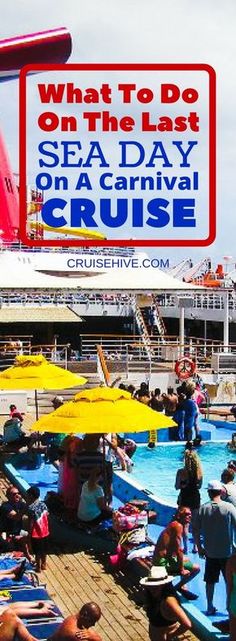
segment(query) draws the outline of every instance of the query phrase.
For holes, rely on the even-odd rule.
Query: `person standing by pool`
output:
[[[104,468],[104,462],[103,453],[99,452],[98,449],[100,437],[100,434],[86,434],[82,441],[82,447],[79,451],[74,457],[73,463],[77,469],[78,477],[78,501],[80,497],[83,484],[88,480],[92,470],[96,467],[100,468],[102,475]]]
[[[159,412],[163,412],[164,408],[163,400],[163,396],[161,392],[160,388],[154,388],[156,389],[152,392],[151,393],[151,399],[149,403],[149,406],[154,410]]]
[[[36,563],[36,572],[41,572],[41,570],[46,570],[46,562],[48,545],[49,535],[49,516],[47,506],[40,498],[40,489],[36,486],[31,486],[26,493],[28,503],[29,527],[32,548],[35,555]]]
[[[173,415],[173,419],[177,424],[177,428],[175,429],[176,435],[176,440],[184,441],[184,423],[185,413],[184,409],[183,404],[185,400],[185,395],[181,392],[179,393],[178,394],[178,402],[176,408],[176,409]],[[174,428],[172,428],[173,432]]]
[[[79,491],[78,474],[78,468],[74,463],[75,459],[82,449],[84,441],[74,434],[70,434],[64,438],[59,449],[60,461],[59,463],[60,491],[63,497],[64,506],[66,510],[68,521],[75,522],[80,493]]]
[[[193,430],[195,430],[195,435],[197,436],[199,432],[197,425],[198,417],[198,410],[196,402],[193,397],[195,390],[195,385],[192,383],[186,383],[183,387],[183,392],[186,398],[183,403],[184,417],[184,436],[187,441],[191,441],[193,434]]]
[[[149,387],[147,382],[143,381],[142,383],[141,381],[140,387],[137,389],[136,390],[133,395],[137,400],[141,400],[139,399],[147,395],[149,395]],[[127,389],[126,386],[125,389]]]
[[[231,555],[235,546],[236,524],[236,508],[231,504],[221,500],[222,484],[217,480],[211,480],[208,484],[208,493],[210,501],[200,507],[196,521],[196,539],[198,551],[200,557],[205,557],[206,561],[204,578],[206,585],[207,611],[208,615],[214,615],[216,610],[213,603],[215,584],[218,582],[221,571],[225,579],[226,576],[226,564],[227,560]],[[201,534],[203,538],[203,546],[200,538]]]
[[[193,578],[199,573],[200,569],[198,565],[191,562],[188,558],[183,556],[182,543],[184,528],[191,520],[191,512],[189,508],[185,507],[179,507],[174,518],[162,532],[157,541],[154,552],[153,559],[153,565],[161,566],[166,568],[167,573],[175,575],[175,576],[180,575],[181,579],[175,588],[183,594],[187,599],[194,599],[198,597],[186,589],[185,584]]]
[[[170,416],[172,417],[176,409],[178,401],[178,397],[173,388],[172,387],[168,387],[167,392],[162,394],[163,399],[163,403],[166,416]]]
[[[167,390],[167,394],[163,392],[162,396],[163,398],[164,412],[166,416],[173,417],[174,414],[176,410],[178,402],[178,397],[173,388],[168,386]],[[169,440],[171,441],[176,440],[176,431],[177,430],[172,427],[170,428],[169,429]]]
[[[199,507],[200,507],[200,494],[199,490],[202,486],[203,474],[200,459],[195,451],[185,450],[184,459],[184,467],[178,470],[176,476],[175,488],[180,490],[177,502],[180,507],[186,507],[190,508],[192,516],[191,520],[194,545],[193,546],[193,553],[197,552],[195,529],[195,525]],[[183,533],[184,553],[187,553],[189,524],[188,522],[184,527]]]
[[[139,389],[135,392],[134,397],[137,400],[141,402],[146,405],[149,405],[150,401],[150,396],[148,384],[146,382],[142,382]]]
[[[181,607],[175,589],[172,584],[173,576],[169,576],[164,568],[158,567],[152,567],[149,576],[141,579],[139,584],[145,587],[146,597],[146,610],[149,622],[149,633],[150,641],[166,641],[167,639],[176,638],[180,635],[191,629],[191,621]]]

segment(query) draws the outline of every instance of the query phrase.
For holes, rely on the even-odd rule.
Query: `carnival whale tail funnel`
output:
[[[11,38],[0,40],[0,83],[18,77],[20,70],[24,65],[37,64],[58,64],[65,63],[68,59],[71,53],[72,47],[71,35],[65,27],[59,28]]]

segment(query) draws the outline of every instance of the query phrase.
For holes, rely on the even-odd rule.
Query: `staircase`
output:
[[[154,295],[153,296],[153,303],[155,307],[156,315],[155,313],[156,327],[157,328],[160,338],[161,336],[161,342],[165,343],[165,339],[164,337],[166,333],[166,329],[165,325],[160,309],[158,305],[158,297]]]
[[[140,307],[136,302],[136,321],[140,331],[140,326],[142,330],[142,335],[145,335],[147,345],[150,345],[150,342],[154,340],[156,336],[160,337],[162,343],[165,343],[165,338],[166,328],[157,303],[157,297],[152,295],[152,305],[143,307]],[[150,323],[150,319],[153,321]]]
[[[146,324],[144,316],[143,318],[142,310],[139,306],[136,299],[133,299],[133,307],[135,315],[136,324],[143,343],[144,349],[149,360],[151,360],[152,354],[151,341],[149,333]]]
[[[49,413],[53,411],[52,400],[56,395],[62,396],[65,402],[72,400],[76,394],[84,389],[90,389],[96,387],[100,385],[100,380],[98,376],[94,375],[86,375],[87,382],[84,386],[73,387],[61,390],[53,390],[41,392],[37,393],[38,400],[39,416]],[[28,412],[33,413],[35,412],[35,406],[34,397],[28,397],[27,402]]]

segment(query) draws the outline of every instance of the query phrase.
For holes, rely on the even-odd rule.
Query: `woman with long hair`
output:
[[[176,475],[175,488],[180,490],[177,503],[181,507],[186,507],[190,508],[192,516],[192,520],[193,548],[193,552],[196,553],[197,551],[195,531],[196,518],[198,510],[200,506],[200,494],[199,489],[202,487],[203,475],[201,463],[199,457],[195,451],[191,450],[186,450],[184,456],[184,467],[178,470]],[[183,543],[184,541],[184,552],[187,553],[188,537],[188,525],[184,530]]]

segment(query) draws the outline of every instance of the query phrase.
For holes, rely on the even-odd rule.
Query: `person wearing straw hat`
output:
[[[191,622],[179,603],[175,588],[172,584],[173,576],[168,575],[166,569],[160,566],[154,566],[150,569],[150,573],[147,577],[140,579],[140,585],[144,587],[146,592],[146,610],[149,622],[149,633],[150,641],[166,641],[174,637],[176,638],[191,628]]]

